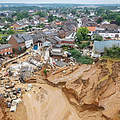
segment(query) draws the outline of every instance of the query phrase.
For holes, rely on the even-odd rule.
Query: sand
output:
[[[48,85],[37,85],[31,92],[27,93],[23,96],[24,105],[25,105],[27,113],[27,116],[28,120],[80,120],[80,119],[77,114],[77,113],[74,108],[70,105],[66,97],[60,89],[52,87]],[[38,88],[41,87],[40,89]],[[38,92],[33,92],[36,91]]]

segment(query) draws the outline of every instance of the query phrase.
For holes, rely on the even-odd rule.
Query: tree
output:
[[[20,12],[22,13],[17,13],[17,20],[22,20],[24,18],[28,18],[29,16],[28,12]]]
[[[85,14],[89,15],[90,13],[88,9],[86,8],[85,10]]]
[[[87,48],[90,44],[89,40],[88,42],[86,42],[82,43],[82,41],[79,45],[78,43],[78,46],[80,49]]]
[[[31,17],[30,15],[28,19],[31,20],[32,19],[32,15]]]
[[[57,19],[61,21],[65,21],[67,20],[62,17],[58,18]]]
[[[103,20],[108,19],[108,14],[105,13],[101,15],[101,16]]]
[[[102,21],[103,23],[103,20],[100,16],[97,20],[97,22],[99,25]]]
[[[83,64],[92,64],[93,63],[93,59],[89,58],[91,57],[86,56],[82,56],[82,54],[80,53],[81,52],[75,49],[71,49],[73,50],[70,50],[71,56],[76,59],[76,62]]]
[[[55,19],[53,15],[49,15],[48,18],[48,22],[51,22],[55,20]]]
[[[113,48],[105,48],[104,51],[104,56],[106,56],[112,58],[120,58],[120,48],[115,46],[111,47]]]
[[[0,44],[7,44],[9,42],[5,40],[8,38],[6,37],[2,37],[0,40]]]
[[[36,15],[39,15],[41,17],[45,17],[46,15],[46,13],[44,12],[39,11],[39,13],[38,11]]]
[[[6,21],[13,23],[15,21],[11,18],[10,17],[6,18]]]
[[[15,33],[15,31],[11,29],[6,32],[10,35]]]
[[[74,15],[76,14],[76,10],[74,9],[70,12]]]
[[[97,11],[97,15],[100,16],[105,12],[105,9],[101,8],[98,8]]]
[[[116,17],[116,21],[117,25],[120,25],[120,15]]]
[[[75,40],[79,43],[81,42],[79,41],[84,41],[89,40],[89,39],[88,35],[89,31],[86,27],[82,27],[80,28],[79,28],[76,34],[76,36],[77,40]]]
[[[77,50],[75,49],[71,50],[70,50],[72,57],[77,58],[81,57],[81,53]]]
[[[95,35],[93,40],[96,41],[102,41],[103,39],[103,37],[99,35]]]
[[[39,28],[44,28],[45,26],[46,25],[42,23],[37,26]]]

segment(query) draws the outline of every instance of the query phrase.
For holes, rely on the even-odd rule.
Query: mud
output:
[[[6,109],[3,107],[0,108],[0,114],[1,120],[15,120],[13,118],[16,120],[120,120],[120,61],[103,60],[93,65],[78,65],[67,67],[62,68],[55,71],[51,71],[47,77],[44,77],[44,73],[43,75],[36,73],[34,78],[29,78],[30,81],[33,86],[33,88],[30,92],[24,93],[23,98],[23,103],[22,103],[20,108],[14,115],[12,113],[12,119],[11,118],[9,112],[6,112]],[[20,117],[23,113],[24,117],[18,119],[17,114],[18,114]],[[24,111],[24,113],[22,112],[20,111]]]

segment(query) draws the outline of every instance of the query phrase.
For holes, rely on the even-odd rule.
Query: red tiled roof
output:
[[[87,27],[89,31],[96,31],[96,27]]]

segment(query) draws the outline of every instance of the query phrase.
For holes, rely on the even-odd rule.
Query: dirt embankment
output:
[[[79,79],[78,79],[71,81],[66,82],[66,84],[63,90],[68,98],[71,104],[75,106],[78,112],[79,116],[82,120],[120,120],[120,77],[120,62],[115,62],[107,60],[109,61],[102,63],[101,63],[94,65],[91,66],[91,69],[88,70],[83,72]]]

